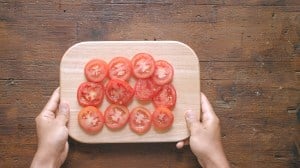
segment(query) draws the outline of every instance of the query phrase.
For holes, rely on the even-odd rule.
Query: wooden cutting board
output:
[[[193,50],[183,43],[174,41],[92,41],[78,43],[69,48],[64,55],[61,61],[60,68],[60,76],[61,100],[69,102],[70,108],[70,119],[68,124],[69,134],[75,140],[85,143],[109,143],[154,142],[173,142],[185,139],[189,136],[189,132],[186,126],[184,115],[185,111],[190,109],[200,113],[200,80],[199,63],[198,58]],[[80,127],[77,121],[77,114],[82,108],[77,101],[77,89],[80,84],[86,80],[84,74],[84,67],[87,62],[94,58],[99,58],[109,62],[114,56],[122,56],[131,59],[136,53],[145,52],[151,54],[155,60],[163,59],[172,64],[174,68],[174,77],[172,82],[177,92],[177,103],[173,110],[174,116],[174,122],[172,127],[169,131],[162,133],[158,132],[152,127],[149,132],[143,135],[138,135],[131,131],[128,124],[122,130],[116,131],[112,131],[105,127],[96,135],[90,135],[84,132]],[[99,108],[101,112],[104,112],[109,103],[105,99]],[[128,107],[130,110],[140,105],[135,99]],[[143,105],[151,111],[155,110],[153,105],[151,103]],[[133,87],[136,80],[132,77],[129,82]]]

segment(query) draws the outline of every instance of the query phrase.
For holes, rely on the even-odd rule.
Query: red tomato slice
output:
[[[163,60],[159,60],[155,62],[156,68],[154,73],[152,77],[154,82],[159,85],[163,85],[171,82],[173,78],[173,69],[172,65],[167,62]]]
[[[106,86],[106,90],[105,91],[107,99],[113,104],[126,105],[131,101],[134,94],[134,89],[125,81],[115,79],[111,79]]]
[[[98,59],[93,59],[86,64],[85,69],[85,75],[88,81],[95,82],[99,82],[101,81],[106,77],[108,69],[107,66],[106,62],[102,60]]]
[[[136,55],[132,58],[132,63],[133,73],[136,78],[149,78],[154,73],[155,67],[155,62],[153,58],[150,54],[144,53],[140,53]]]
[[[155,84],[151,78],[146,78],[148,79],[138,79],[135,84],[135,97],[139,100],[152,100],[152,99],[161,89],[163,87],[156,84]]]
[[[127,107],[119,105],[110,105],[106,110],[104,115],[105,121],[106,126],[109,128],[114,130],[119,129],[125,126],[128,120],[129,116],[129,112],[127,108]]]
[[[172,84],[166,84],[168,85],[164,85],[162,89],[159,92],[153,99],[153,102],[156,107],[160,107],[161,106],[166,107],[170,109],[174,107],[176,102],[176,93],[175,89]]]
[[[79,87],[77,93],[77,99],[80,105],[83,106],[97,106],[101,104],[103,100],[104,94],[104,88],[100,83],[88,82],[83,82]]]
[[[152,115],[152,122],[154,126],[157,130],[164,131],[168,129],[172,126],[174,120],[174,116],[173,114],[168,108],[164,107],[157,107]]]
[[[96,107],[92,106],[88,106],[84,108],[78,113],[78,121],[81,128],[86,132],[90,134],[95,134],[99,132],[103,127],[104,123],[104,119],[102,114]]]
[[[127,80],[130,78],[132,69],[131,66],[131,62],[127,58],[121,57],[116,57],[112,59],[109,64],[109,68],[108,72],[110,79],[114,79]]]
[[[129,123],[131,130],[138,134],[143,134],[147,132],[151,127],[151,114],[146,108],[142,107],[137,107],[132,110],[132,111],[129,118]]]

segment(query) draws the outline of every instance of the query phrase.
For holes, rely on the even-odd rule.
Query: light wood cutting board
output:
[[[70,119],[68,124],[69,134],[75,140],[85,143],[125,143],[148,142],[173,142],[186,139],[189,135],[184,116],[185,111],[190,109],[200,113],[200,70],[198,58],[193,50],[183,43],[174,41],[93,41],[78,43],[69,48],[64,55],[61,61],[60,68],[60,76],[61,100],[69,102],[70,108]],[[131,59],[136,53],[145,52],[151,54],[155,60],[163,59],[172,64],[174,68],[174,77],[172,82],[177,92],[177,103],[173,110],[174,116],[174,122],[172,127],[169,131],[162,133],[158,132],[152,127],[149,132],[143,135],[138,135],[131,131],[128,124],[122,130],[116,131],[112,131],[105,127],[96,135],[90,135],[84,132],[80,127],[77,121],[77,114],[82,108],[77,101],[77,89],[80,84],[86,80],[84,74],[84,67],[87,62],[94,58],[99,58],[104,60],[108,63],[114,56],[122,56]],[[103,113],[109,104],[105,99],[99,108]],[[140,105],[135,99],[128,107],[130,110]],[[151,103],[142,105],[152,111],[154,110],[153,105]],[[133,87],[136,80],[132,77],[129,82]]]

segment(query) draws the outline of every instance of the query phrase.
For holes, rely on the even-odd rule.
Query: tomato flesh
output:
[[[104,88],[100,83],[88,82],[83,82],[79,87],[77,93],[77,99],[80,105],[83,106],[98,106],[102,103],[104,95]]]
[[[121,80],[113,79],[111,80],[110,80],[106,86],[106,90],[105,91],[107,99],[113,104],[126,105],[131,101],[134,94],[134,89],[126,82]]]
[[[143,134],[149,131],[151,127],[151,121],[152,119],[151,114],[146,108],[142,107],[137,107],[132,110],[132,111],[129,118],[129,123],[131,130],[138,134]]]
[[[172,66],[167,61],[161,60],[159,60],[155,62],[156,68],[154,73],[152,77],[154,82],[159,85],[162,85],[167,84],[171,82],[173,78],[173,71],[174,71]]]
[[[148,79],[138,79],[135,84],[135,97],[139,100],[145,101],[148,100],[152,100],[153,97],[160,91],[162,87],[154,83],[152,79],[150,78],[146,78]]]
[[[101,82],[107,75],[108,68],[107,67],[107,63],[105,61],[98,59],[93,59],[86,64],[85,69],[85,75],[88,81],[95,82]]]
[[[126,124],[128,120],[129,116],[129,111],[127,108],[127,107],[119,105],[110,105],[106,110],[104,115],[105,121],[106,126],[111,129],[114,130],[120,129],[124,127]]]
[[[172,112],[168,108],[164,107],[157,107],[152,115],[152,121],[154,126],[157,130],[164,131],[168,129],[172,126],[174,120],[174,116]]]
[[[131,66],[131,62],[127,58],[121,57],[116,57],[112,59],[109,64],[108,74],[110,78],[110,79],[114,79],[127,80],[130,78],[132,70]]]
[[[166,84],[168,85],[164,85],[163,87],[155,97],[153,97],[153,102],[156,107],[160,107],[161,106],[166,107],[170,109],[174,107],[176,103],[176,93],[175,89],[172,84]]]
[[[147,132],[151,129],[152,123],[155,130],[162,131],[170,129],[174,120],[174,116],[171,110],[175,106],[177,97],[175,87],[171,84],[174,74],[174,70],[171,64],[164,60],[155,61],[151,55],[146,53],[138,53],[130,60],[124,57],[114,57],[108,64],[104,61],[100,59],[92,59],[85,65],[84,72],[86,78],[88,82],[81,83],[77,91],[77,99],[79,104],[84,107],[78,114],[78,122],[81,128],[88,134],[96,134],[106,125],[109,129],[113,131],[121,129],[125,127],[128,122],[132,131],[140,135]],[[130,113],[127,106],[132,100],[134,95],[138,101],[151,101],[155,107],[155,111],[151,114],[148,109],[141,106],[134,108]],[[99,110],[97,107],[102,103],[105,93],[107,100],[110,104],[106,109],[104,115]],[[135,85],[133,90],[128,81],[133,73],[135,80]],[[100,83],[106,78],[107,75],[110,79],[104,81],[107,83],[105,87]]]
[[[132,63],[133,73],[136,78],[149,78],[154,73],[155,69],[155,62],[153,58],[150,54],[144,53],[138,53],[140,54],[136,54],[132,59]]]
[[[81,128],[87,133],[91,134],[95,134],[99,132],[103,127],[104,123],[104,119],[102,114],[96,107],[92,106],[88,106],[84,108],[78,113],[78,121]]]

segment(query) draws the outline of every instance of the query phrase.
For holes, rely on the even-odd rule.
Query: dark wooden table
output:
[[[0,7],[0,116],[0,167],[29,167],[37,146],[34,118],[39,114],[52,92],[59,84],[59,67],[61,57],[70,46],[80,41],[127,40],[177,40],[185,43],[192,47],[199,57],[201,69],[201,90],[208,96],[221,120],[223,141],[225,150],[232,167],[279,167],[300,167],[299,151],[300,113],[299,115],[300,94],[300,0],[251,0],[243,2],[236,0],[192,0],[182,1],[160,0],[128,0],[111,0],[74,2],[70,1],[12,1],[0,0]],[[116,168],[149,167],[154,168],[171,167],[185,168],[199,167],[198,163],[188,147],[178,151],[173,143],[129,144],[98,144],[94,145],[84,144],[69,139],[70,145],[69,155],[63,167],[91,167]]]

